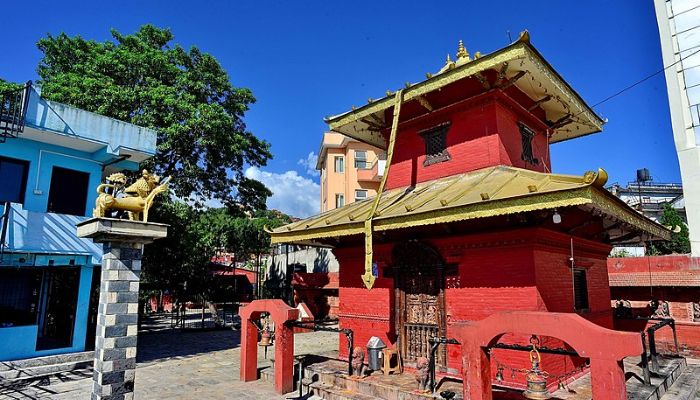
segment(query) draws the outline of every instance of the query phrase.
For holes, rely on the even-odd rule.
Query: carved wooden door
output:
[[[429,357],[430,348],[429,337],[444,337],[444,313],[442,265],[435,250],[425,245],[415,242],[408,246],[398,246],[395,250],[395,267],[398,275],[397,298],[399,305],[397,315],[397,331],[400,337],[402,356],[407,363],[413,363],[420,357]],[[445,366],[444,346],[440,347],[436,355],[437,366]]]

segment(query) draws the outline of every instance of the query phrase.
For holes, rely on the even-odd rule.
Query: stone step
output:
[[[660,400],[668,390],[687,368],[687,364],[684,358],[669,356],[659,356],[660,370],[656,373],[652,373],[651,380],[652,386],[644,385],[641,379],[642,375],[642,371],[637,362],[639,358],[633,358],[636,363],[628,363],[626,358],[625,371],[631,373],[635,376],[627,380],[628,399],[633,400]]]
[[[33,362],[21,363],[26,367],[11,366],[7,369],[0,371],[0,385],[6,386],[18,383],[24,381],[36,380],[48,377],[61,375],[67,379],[79,379],[91,376],[93,362],[92,358],[87,359],[76,356],[66,357],[68,361],[60,363],[40,364]],[[55,358],[50,361],[57,362],[60,358]]]
[[[315,382],[310,385],[310,388],[316,397],[326,400],[375,400],[377,397],[350,391],[350,390],[338,388],[334,386],[320,382]]]
[[[673,384],[660,399],[663,400],[690,400],[700,398],[700,365],[696,364],[697,365],[688,365],[686,369],[678,377]]]
[[[79,352],[55,355],[8,361],[0,361],[0,371],[5,371],[15,369],[22,369],[44,365],[59,364],[73,362],[92,361],[94,356],[94,351],[87,351],[85,352]]]

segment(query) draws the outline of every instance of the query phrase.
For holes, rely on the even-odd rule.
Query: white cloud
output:
[[[319,155],[312,151],[308,155],[306,159],[299,159],[297,164],[304,166],[307,174],[311,176],[319,176],[320,172],[316,168],[317,160]]]
[[[283,173],[275,173],[263,171],[256,167],[249,167],[245,172],[245,176],[250,179],[255,179],[266,185],[274,194],[267,201],[267,207],[270,209],[277,209],[289,215],[302,218],[320,213],[320,185],[312,180],[308,178],[301,176],[295,171],[291,170]]]

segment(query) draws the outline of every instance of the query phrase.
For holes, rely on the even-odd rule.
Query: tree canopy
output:
[[[689,230],[679,214],[670,204],[664,204],[663,212],[659,220],[659,223],[672,229],[672,230],[676,227],[680,227],[680,232],[671,232],[671,239],[668,241],[657,242],[653,244],[653,251],[659,254],[685,254],[690,252]]]
[[[206,298],[217,286],[208,272],[208,266],[211,259],[219,251],[234,253],[238,261],[249,261],[254,255],[266,253],[270,245],[270,237],[264,227],[274,228],[292,221],[287,215],[273,210],[260,210],[251,215],[247,215],[241,212],[235,213],[226,208],[214,208],[199,210],[179,201],[168,200],[155,206],[152,212],[154,220],[170,225],[167,237],[150,244],[145,248],[142,279],[151,288],[177,291],[182,298],[194,295],[202,295]]]
[[[262,183],[244,177],[245,165],[264,166],[271,157],[268,144],[247,130],[243,117],[255,99],[249,89],[234,87],[226,72],[215,58],[194,46],[187,50],[179,45],[170,45],[174,37],[170,30],[144,24],[136,33],[128,35],[112,30],[113,41],[100,42],[62,33],[56,36],[50,35],[38,41],[38,48],[44,53],[38,68],[43,97],[68,104],[121,120],[156,129],[158,133],[157,155],[145,165],[163,176],[173,176],[172,187],[176,196],[201,203],[209,199],[217,199],[229,206],[235,203],[254,209],[262,207],[271,193]]]

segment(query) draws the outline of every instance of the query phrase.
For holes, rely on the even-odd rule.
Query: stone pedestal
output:
[[[94,364],[92,399],[116,400],[133,399],[136,359],[139,284],[141,268],[141,258],[144,245],[167,235],[167,225],[162,224],[104,218],[93,218],[77,225],[78,237],[92,238],[96,243],[102,243],[104,251],[102,265]]]

